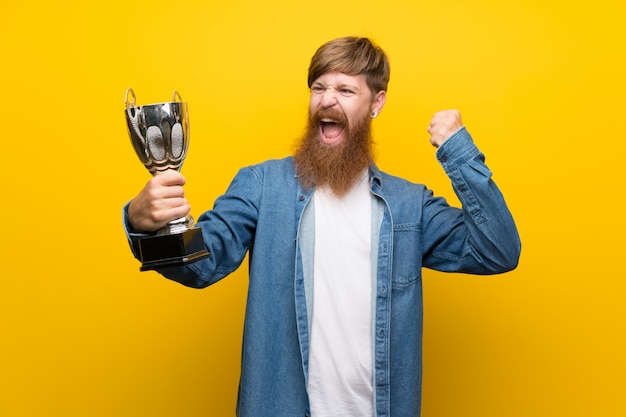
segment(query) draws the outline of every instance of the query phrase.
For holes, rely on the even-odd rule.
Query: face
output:
[[[313,120],[318,124],[319,138],[322,143],[328,146],[334,146],[341,143],[346,139],[348,130],[365,119],[371,117],[373,113],[378,114],[384,105],[386,95],[384,91],[380,91],[374,96],[367,85],[365,75],[359,75],[353,76],[337,72],[330,72],[321,76],[312,83],[309,110]]]
[[[316,80],[311,86],[311,94],[308,125],[294,155],[294,160],[298,173],[298,177],[303,187],[316,186],[328,186],[338,196],[344,196],[373,160],[372,150],[371,123],[372,112],[379,113],[385,101],[385,94],[383,90],[373,97],[366,83],[365,76],[350,76],[339,73],[327,73]]]

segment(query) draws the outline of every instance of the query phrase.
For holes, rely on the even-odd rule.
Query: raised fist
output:
[[[458,110],[444,110],[436,113],[432,119],[427,130],[430,135],[430,143],[437,148],[454,133],[463,126],[460,113]]]

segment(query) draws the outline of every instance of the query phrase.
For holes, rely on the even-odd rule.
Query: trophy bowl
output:
[[[172,95],[172,101],[140,106],[136,106],[136,97],[132,88],[128,88],[125,97],[125,114],[129,136],[133,147],[139,159],[153,176],[170,169],[180,171],[189,146],[189,122],[188,107],[176,90]],[[172,221],[152,235],[138,238],[138,251],[142,264],[141,271],[151,270],[163,267],[183,265],[209,256],[202,238],[201,230],[193,225],[193,218],[189,216]]]

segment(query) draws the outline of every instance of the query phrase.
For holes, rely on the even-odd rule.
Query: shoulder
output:
[[[293,164],[293,157],[286,157],[281,159],[273,159],[240,168],[237,177],[253,175],[261,179],[267,176],[280,175],[280,174],[293,176],[294,171]]]
[[[410,192],[423,192],[426,188],[425,184],[413,182],[401,177],[379,170],[375,166],[372,170],[372,179],[374,186],[378,185],[383,193],[388,194],[388,193],[399,194]]]
[[[293,163],[293,158],[291,157],[287,157],[279,159],[272,159],[247,167],[249,169],[256,170],[261,172],[278,171],[285,171],[294,172]]]

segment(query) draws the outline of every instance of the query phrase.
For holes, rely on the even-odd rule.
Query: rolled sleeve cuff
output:
[[[479,152],[471,136],[465,127],[462,127],[450,136],[437,150],[436,155],[437,159],[447,173],[448,173],[456,169],[461,164],[476,156]]]
[[[133,254],[135,258],[140,259],[140,253],[138,244],[139,238],[149,236],[152,234],[146,233],[138,232],[133,229],[129,221],[128,209],[130,202],[129,202],[122,208],[122,220],[125,233],[130,247]]]

